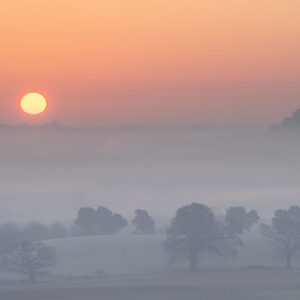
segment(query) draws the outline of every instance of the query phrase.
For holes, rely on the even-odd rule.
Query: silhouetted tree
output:
[[[228,231],[236,234],[239,235],[243,234],[245,230],[250,230],[253,225],[258,222],[259,218],[259,217],[256,211],[254,210],[247,212],[245,208],[243,207],[230,207],[230,208],[226,210],[225,223],[226,228]]]
[[[77,215],[77,219],[74,222],[74,223],[82,228],[84,235],[91,235],[96,234],[97,224],[97,214],[95,210],[95,209],[88,207],[83,207],[81,208],[80,208]]]
[[[168,231],[168,236],[165,244],[165,248],[169,254],[172,260],[188,259],[189,263],[189,269],[194,272],[197,268],[199,254],[202,253],[213,251],[215,242],[218,234],[217,224],[213,213],[207,206],[193,202],[191,205],[187,205],[182,207],[177,210],[176,215],[171,221],[171,225]]]
[[[120,214],[112,213],[112,211],[104,207],[100,207],[96,210],[88,207],[84,207],[79,210],[77,218],[74,223],[82,228],[85,235],[104,235],[113,234],[119,232],[123,228],[127,226],[127,222]]]
[[[27,276],[30,282],[35,282],[38,272],[46,269],[54,265],[55,263],[56,252],[54,247],[50,247],[45,245],[41,243],[34,243],[27,241],[21,243],[19,247],[10,255],[6,259],[6,265],[8,269],[21,273]]]
[[[135,216],[132,222],[135,225],[136,229],[133,233],[136,234],[155,234],[156,232],[155,227],[155,223],[153,218],[149,215],[147,211],[139,209],[135,210]]]
[[[97,221],[98,219],[97,226],[97,233],[101,235],[115,234],[128,225],[127,221],[120,214],[112,213],[112,211],[107,208],[103,207],[98,207],[97,212]]]
[[[202,204],[193,203],[182,207],[177,210],[176,215],[171,221],[171,225],[167,232],[168,236],[164,244],[165,248],[169,255],[171,262],[184,259],[189,260],[189,268],[192,272],[196,270],[200,253],[208,253],[209,255],[232,256],[237,255],[237,248],[243,246],[243,242],[240,236],[246,229],[250,229],[252,225],[256,222],[258,217],[255,211],[247,212],[242,208],[232,208],[228,209],[225,218],[225,222],[218,222],[210,208]]]
[[[282,254],[286,261],[286,268],[291,270],[292,266],[292,260],[295,255],[300,249],[300,207],[296,206],[292,206],[287,210],[280,209],[275,212],[271,225],[261,224],[260,230],[263,235],[272,242],[278,251]]]

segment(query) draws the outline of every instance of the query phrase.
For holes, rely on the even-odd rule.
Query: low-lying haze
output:
[[[246,127],[242,128],[232,127],[179,126],[175,127],[145,126],[129,126],[98,128],[70,128],[54,123],[41,126],[2,126],[0,130],[2,145],[0,150],[1,170],[1,208],[0,216],[2,221],[19,221],[24,222],[34,219],[50,222],[60,220],[72,222],[80,206],[106,206],[131,218],[136,207],[149,210],[164,226],[179,206],[196,201],[213,207],[217,213],[232,205],[241,205],[258,210],[263,217],[269,217],[275,209],[299,203],[300,195],[300,165],[298,159],[300,144],[297,134],[288,132],[278,132],[270,127]]]

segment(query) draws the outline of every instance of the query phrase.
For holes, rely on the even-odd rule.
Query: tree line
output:
[[[260,217],[255,210],[248,211],[243,207],[229,207],[223,216],[217,218],[210,207],[196,202],[177,209],[175,216],[171,219],[169,227],[166,232],[166,237],[162,246],[168,255],[170,264],[180,261],[187,261],[190,271],[196,271],[202,254],[227,257],[237,255],[240,248],[244,247],[243,237],[244,233],[250,230],[254,225],[259,223]],[[86,235],[109,235],[118,233],[128,225],[128,221],[120,214],[113,212],[109,209],[101,206],[96,209],[88,207],[80,208],[70,231],[60,223],[53,224],[48,227],[40,223],[29,223],[23,227],[12,223],[0,225],[0,253],[2,257],[1,267],[25,274],[32,283],[40,272],[55,264],[56,253],[55,248],[49,246],[42,241],[51,239],[64,238],[71,236]],[[261,223],[259,227],[262,235],[273,244],[275,249],[285,260],[286,269],[292,269],[294,258],[300,250],[300,207],[293,206],[286,210],[282,209],[276,210],[270,224]],[[135,228],[132,234],[156,234],[155,221],[146,210],[136,209],[134,217],[131,221]]]
[[[80,208],[78,212],[77,217],[74,222],[74,225],[79,227],[77,228],[78,232],[75,235],[79,233],[79,235],[104,235],[115,234],[119,232],[128,225],[127,221],[121,214],[113,213],[110,209],[101,206],[95,209],[88,207],[84,207]],[[133,234],[155,234],[156,232],[154,219],[152,218],[146,210],[138,209],[135,212],[135,216],[131,222],[135,227]],[[74,231],[76,231],[76,227],[73,227]]]
[[[99,207],[95,209],[88,207],[83,207],[78,210],[77,216],[70,228],[59,222],[54,223],[48,226],[39,222],[30,222],[22,226],[11,222],[0,225],[0,255],[8,253],[15,249],[17,245],[24,241],[31,242],[37,242],[46,241],[52,239],[61,239],[69,237],[96,235],[107,235],[119,233],[124,228],[128,225],[127,220],[121,215],[113,212],[107,208],[103,207]],[[136,209],[134,218],[131,221],[135,228],[132,234],[155,234],[156,232],[154,219],[149,214],[147,211],[140,209]]]
[[[95,209],[88,207],[81,207],[78,212],[77,217],[74,221],[70,229],[58,222],[51,225],[47,226],[39,222],[31,222],[23,226],[18,225],[14,223],[7,223],[0,225],[0,255],[2,258],[0,262],[0,268],[17,272],[26,275],[30,282],[35,282],[38,274],[49,267],[54,266],[56,262],[56,249],[43,242],[52,239],[61,239],[74,236],[108,235],[115,234],[128,225],[127,220],[119,214],[114,213],[106,207],[99,207]],[[136,227],[132,234],[156,234],[154,219],[145,210],[137,209],[131,223]]]

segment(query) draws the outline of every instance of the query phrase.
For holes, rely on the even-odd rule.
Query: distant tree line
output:
[[[104,235],[117,234],[128,225],[128,221],[120,214],[114,213],[107,208],[101,206],[95,209],[88,207],[83,207],[79,209],[78,213],[73,225],[69,228],[59,222],[54,223],[48,226],[39,222],[30,222],[22,226],[15,223],[5,223],[0,225],[0,255],[2,255],[10,252],[23,242],[25,241],[34,242],[46,241],[52,239],[62,239],[71,236],[98,235]],[[135,234],[155,234],[155,224],[154,220],[146,210],[136,209],[134,218],[132,219],[132,223],[135,229],[132,233]]]
[[[244,247],[243,235],[259,222],[259,216],[255,210],[248,211],[243,207],[231,207],[226,210],[224,215],[216,217],[211,208],[203,204],[193,203],[178,208],[175,215],[171,220],[170,225],[166,232],[166,237],[163,247],[168,255],[170,264],[181,261],[187,261],[190,271],[196,271],[202,254],[217,256],[230,257],[236,256],[240,248]],[[56,249],[43,242],[52,239],[59,239],[71,236],[88,235],[108,235],[117,234],[128,225],[128,221],[119,213],[115,213],[105,207],[100,206],[96,209],[89,207],[80,208],[70,230],[59,222],[48,226],[38,222],[32,222],[22,226],[10,223],[0,225],[0,254],[2,258],[0,267],[25,274],[31,282],[35,282],[40,272],[54,265],[56,260]],[[293,206],[286,210],[282,209],[276,210],[270,224],[261,223],[259,227],[261,234],[273,245],[275,250],[285,259],[285,267],[290,270],[293,266],[293,260],[300,251],[300,207]],[[132,234],[151,235],[156,233],[155,222],[146,210],[137,209],[131,222],[134,227]]]
[[[164,247],[168,254],[170,263],[186,259],[189,263],[189,269],[194,272],[197,268],[200,254],[206,253],[210,255],[229,256],[237,255],[238,249],[244,246],[242,238],[244,232],[250,230],[252,226],[259,222],[259,216],[255,210],[247,211],[242,207],[231,207],[227,209],[224,219],[221,221],[217,220],[211,209],[203,204],[195,203],[178,208],[175,216],[171,221]],[[261,223],[259,227],[261,234],[274,246],[274,250],[285,260],[285,267],[290,270],[293,266],[293,260],[300,251],[300,207],[293,206],[286,210],[282,209],[276,210],[270,224]]]
[[[23,226],[18,225],[14,223],[7,223],[0,225],[0,254],[5,254],[10,252],[14,249],[21,243],[25,241],[32,242],[36,242],[54,239],[64,238],[68,237],[68,231],[65,226],[58,222],[51,225],[47,226],[39,222],[31,222]]]
[[[105,207],[100,206],[96,209],[89,207],[84,207],[80,208],[78,212],[77,217],[74,222],[75,227],[73,227],[74,235],[107,235],[119,233],[123,229],[128,225],[128,221],[120,214],[112,212],[111,210]],[[147,211],[138,208],[135,212],[135,216],[131,222],[135,227],[133,234],[154,234],[156,233],[154,220]]]
[[[79,208],[78,214],[70,231],[66,226],[58,222],[47,226],[39,222],[31,222],[25,225],[21,226],[14,223],[7,223],[0,225],[0,255],[2,258],[0,262],[0,267],[26,275],[30,282],[35,282],[37,277],[41,272],[54,265],[56,260],[56,249],[47,245],[44,242],[51,239],[62,239],[70,236],[91,235],[108,235],[115,234],[128,225],[127,220],[119,214],[113,212],[107,208],[103,207],[99,207],[95,209],[88,207]],[[132,223],[135,227],[133,234],[155,234],[155,226],[153,218],[145,210],[137,209],[133,218]]]

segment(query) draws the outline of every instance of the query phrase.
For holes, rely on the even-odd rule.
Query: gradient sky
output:
[[[65,124],[78,125],[99,125],[139,123],[266,123],[277,122],[300,106],[300,17],[300,0],[141,0],[44,0],[11,0],[1,1],[0,20],[1,53],[0,58],[0,123],[18,123],[31,121],[44,122],[56,119]],[[49,101],[49,111],[38,118],[29,118],[19,111],[18,102],[23,93],[34,90],[44,93]]]

